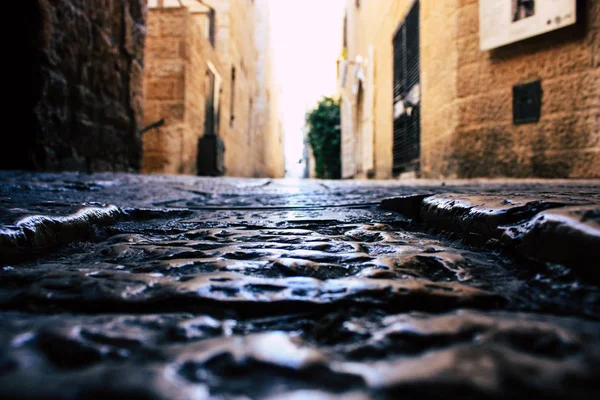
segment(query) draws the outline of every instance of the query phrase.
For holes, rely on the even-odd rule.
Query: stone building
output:
[[[267,0],[149,0],[149,8],[144,89],[145,103],[144,120],[146,127],[163,119],[164,124],[144,133],[144,156],[143,171],[148,172],[244,176],[283,176],[283,147],[275,94],[269,40]]]
[[[370,177],[383,178],[415,176],[428,178],[513,177],[600,178],[600,0],[561,0],[565,11],[553,9],[540,1],[414,0],[346,0],[342,52],[339,63],[340,92],[342,99],[342,168],[344,177]]]
[[[139,169],[142,157],[140,130],[142,126],[142,88],[146,10],[146,0],[32,0],[7,2],[5,12],[15,18],[17,29],[8,41],[7,54],[19,54],[14,62],[6,63],[9,86],[13,85],[5,124],[6,140],[0,148],[0,169],[17,169],[93,171],[135,171]]]

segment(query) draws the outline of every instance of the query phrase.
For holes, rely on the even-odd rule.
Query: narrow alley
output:
[[[587,181],[416,181],[334,181],[213,178],[103,173],[99,174],[3,172],[1,177],[0,286],[1,327],[0,332],[0,398],[136,398],[140,399],[275,398],[356,399],[425,396],[431,398],[504,398],[509,397],[594,398],[599,394],[600,338],[600,291],[597,264],[600,246],[600,194],[596,183]]]
[[[175,400],[600,399],[600,0],[22,0],[4,2],[18,29],[6,41],[19,56],[8,62],[9,103],[0,155],[0,400]]]

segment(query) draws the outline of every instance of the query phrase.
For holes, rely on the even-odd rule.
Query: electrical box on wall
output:
[[[541,98],[542,94],[541,85],[541,81],[536,81],[530,82],[513,86],[513,123],[516,125],[520,124],[538,122],[540,118],[541,110]]]

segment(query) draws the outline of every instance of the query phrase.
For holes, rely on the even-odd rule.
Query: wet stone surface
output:
[[[410,182],[307,182],[102,174],[30,174],[0,173],[0,398],[130,398],[151,399],[258,398],[376,399],[423,396],[435,398],[504,398],[508,397],[597,398],[600,394],[600,289],[597,278],[599,191],[595,182]],[[577,245],[580,250],[571,257],[564,254]],[[379,205],[383,199],[395,196],[396,200]]]

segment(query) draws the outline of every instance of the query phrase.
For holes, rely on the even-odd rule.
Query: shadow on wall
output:
[[[584,128],[578,127],[576,119],[570,120],[566,118],[559,126],[546,127],[543,123],[536,125],[525,125],[515,133],[511,133],[509,129],[495,128],[459,132],[453,145],[451,161],[447,173],[465,178],[490,177],[505,177],[524,178],[528,177],[545,178],[571,178],[573,173],[573,163],[571,158],[565,158],[564,153],[558,152],[557,149],[578,149],[582,143],[587,143],[591,133]],[[571,134],[577,129],[577,135]]]
[[[23,0],[6,2],[5,13],[16,19],[18,30],[6,42],[15,49],[4,49],[5,54],[16,54],[5,64],[10,70],[5,81],[16,86],[9,94],[11,108],[8,119],[17,130],[5,131],[11,136],[10,145],[0,150],[0,168],[58,171],[137,171],[141,158],[141,140],[139,135],[142,100],[143,40],[145,36],[145,0],[82,1],[78,0]]]
[[[570,165],[564,160],[553,160],[549,158],[546,152],[547,151],[545,142],[542,138],[538,138],[533,148],[533,155],[531,158],[531,164],[532,176],[542,178],[568,178],[571,171]]]
[[[495,116],[495,122],[490,121],[486,127],[459,127],[451,149],[446,175],[468,178],[485,177],[506,177],[567,178],[590,177],[585,168],[593,165],[593,153],[584,151],[593,145],[594,134],[598,126],[597,114],[583,110],[577,116],[568,109],[559,113],[549,105],[556,107],[557,98],[570,104],[580,100],[569,93],[576,86],[565,83],[562,88],[555,82],[567,72],[556,67],[558,72],[549,77],[540,76],[540,71],[529,69],[527,73],[521,73],[515,70],[513,84],[541,80],[542,92],[541,118],[538,122],[516,125],[504,117],[508,115]],[[587,0],[578,0],[577,5],[577,24],[494,49],[489,52],[490,74],[496,71],[503,76],[509,76],[510,72],[506,67],[512,61],[538,54],[544,57],[552,55],[556,48],[564,47],[572,50],[576,46],[589,46],[590,35],[589,30],[592,25],[594,9]],[[584,71],[589,71],[588,59],[593,65],[593,58],[582,58],[587,63]],[[582,98],[586,95],[577,93]]]
[[[10,84],[15,85],[11,99],[11,113],[7,117],[7,126],[18,127],[18,131],[10,132],[10,142],[6,142],[0,148],[0,169],[19,169],[30,170],[36,168],[36,134],[39,130],[39,124],[34,112],[34,108],[40,99],[42,81],[41,66],[43,58],[43,49],[48,35],[44,35],[45,20],[50,16],[43,16],[39,1],[27,0],[14,2],[9,7],[13,10],[10,14],[15,23],[21,30],[10,37],[9,46],[14,46],[14,51],[8,50],[7,54],[19,54],[19,57],[12,58],[5,66],[13,70],[8,72],[6,76],[10,78]]]
[[[451,158],[452,160],[450,169],[456,169],[455,173],[460,177],[467,178],[472,178],[484,176],[516,176],[519,172],[519,164],[517,154],[510,150],[513,146],[513,140],[507,133],[500,129],[493,129],[487,130],[483,129],[481,130],[467,131],[459,132],[455,142]]]

